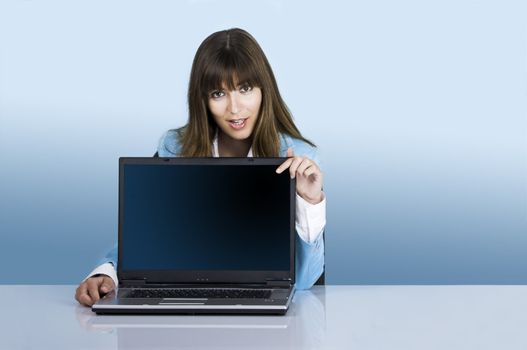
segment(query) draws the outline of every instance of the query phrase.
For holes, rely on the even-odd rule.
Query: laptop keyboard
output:
[[[221,289],[213,288],[215,289],[197,288],[180,288],[176,289],[135,289],[125,296],[127,298],[247,298],[268,299],[273,291],[269,289],[241,289],[229,288]]]

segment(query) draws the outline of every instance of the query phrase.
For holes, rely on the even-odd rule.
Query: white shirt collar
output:
[[[218,140],[218,129],[216,129],[216,132],[213,141],[212,157],[219,157]],[[253,157],[252,146],[251,147],[248,152],[247,157]]]

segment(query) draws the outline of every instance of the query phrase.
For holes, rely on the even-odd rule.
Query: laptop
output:
[[[286,314],[294,292],[295,274],[295,206],[296,181],[290,178],[288,170],[278,175],[275,170],[287,158],[127,158],[119,158],[119,196],[118,261],[117,272],[119,283],[117,290],[109,293],[92,306],[92,310],[98,314]]]

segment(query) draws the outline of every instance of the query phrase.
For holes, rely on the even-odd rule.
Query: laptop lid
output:
[[[118,275],[121,283],[133,283],[138,282],[172,284],[235,284],[294,283],[295,259],[295,200],[296,184],[287,171],[277,175],[275,170],[287,158],[119,158],[119,226]]]

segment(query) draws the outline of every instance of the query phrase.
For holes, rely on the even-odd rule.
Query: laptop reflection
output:
[[[186,347],[194,349],[216,347],[264,349],[306,345],[315,346],[322,343],[325,337],[326,323],[325,296],[324,287],[316,287],[311,291],[298,291],[295,295],[288,313],[284,316],[220,316],[213,315],[185,316],[159,315],[139,316],[97,316],[90,312],[86,313],[84,308],[77,308],[77,318],[82,327],[93,332],[115,333],[117,337],[118,349],[140,348],[142,346],[150,348]]]

